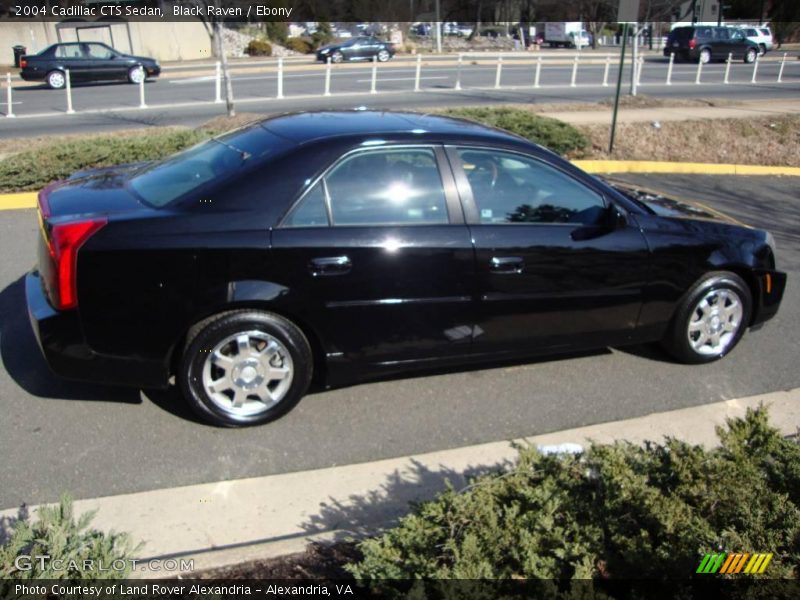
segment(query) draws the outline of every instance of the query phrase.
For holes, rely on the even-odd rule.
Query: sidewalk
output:
[[[264,559],[302,551],[309,542],[367,535],[396,521],[408,511],[408,502],[432,498],[449,481],[458,489],[466,484],[465,474],[474,474],[515,460],[516,453],[507,441],[485,444],[379,461],[263,477],[210,483],[102,498],[76,501],[76,513],[97,509],[93,526],[102,530],[129,531],[135,539],[147,542],[140,558],[193,558],[195,570],[231,565],[257,558]],[[589,440],[606,443],[621,439],[640,444],[646,440],[661,441],[664,436],[673,436],[694,444],[715,445],[715,426],[724,425],[726,418],[744,415],[746,409],[768,404],[772,423],[785,435],[797,434],[800,423],[800,387],[793,390],[719,402],[631,419],[540,435],[522,440],[535,445],[584,444]],[[0,511],[0,519],[15,517],[17,509]],[[133,577],[156,577],[164,574],[139,571]]]
[[[620,108],[618,115],[618,122],[622,123],[699,120],[737,118],[752,118],[788,114],[800,114],[800,100],[776,100],[762,100],[742,101],[734,105],[722,106],[694,107]],[[600,124],[609,124],[612,113],[612,106],[601,110],[573,111],[551,111],[539,113],[544,116],[560,120],[575,125]]]

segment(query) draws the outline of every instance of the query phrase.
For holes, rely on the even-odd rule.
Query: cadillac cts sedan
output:
[[[302,113],[270,118],[213,139],[161,161],[84,172],[43,189],[39,196],[39,266],[25,279],[29,314],[41,349],[54,372],[65,377],[150,388],[176,384],[197,414],[216,425],[239,426],[271,421],[295,406],[315,379],[321,386],[336,386],[411,369],[658,341],[679,361],[704,364],[729,354],[746,330],[776,315],[787,279],[776,267],[773,237],[705,208],[594,178],[553,153],[515,135],[462,120],[410,113],[354,111]]]

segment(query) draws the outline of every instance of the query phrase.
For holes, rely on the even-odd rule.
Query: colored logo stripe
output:
[[[696,571],[697,573],[712,574],[719,572],[721,574],[737,574],[743,572],[746,574],[760,574],[764,573],[773,556],[773,553],[756,553],[751,555],[750,553],[721,553],[717,554],[706,554],[702,560]]]

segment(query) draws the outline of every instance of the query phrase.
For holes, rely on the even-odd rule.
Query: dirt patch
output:
[[[584,125],[577,127],[590,141],[590,149],[579,158],[598,159],[653,160],[668,161],[749,164],[773,166],[800,166],[800,116],[784,115],[775,117],[686,121],[666,121],[655,125],[651,123],[630,123],[618,125],[615,140],[615,149],[613,155],[608,155],[609,125]]]
[[[226,567],[193,573],[191,578],[208,579],[279,579],[283,580],[302,579],[322,579],[353,580],[353,576],[343,569],[346,563],[358,561],[363,557],[353,543],[339,543],[335,544],[311,544],[301,553],[265,560],[256,560]]]

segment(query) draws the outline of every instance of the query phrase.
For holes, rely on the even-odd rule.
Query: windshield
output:
[[[281,149],[289,147],[290,143],[260,126],[252,126],[245,129],[237,130],[201,143],[159,162],[150,164],[134,176],[130,181],[131,189],[148,204],[158,207],[164,206],[215,179],[225,178],[236,173],[253,159],[276,153]]]

